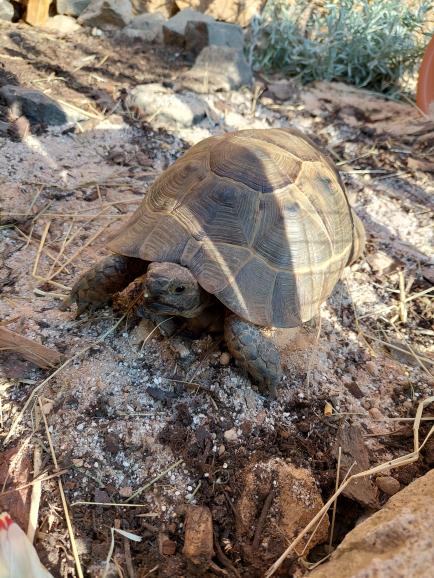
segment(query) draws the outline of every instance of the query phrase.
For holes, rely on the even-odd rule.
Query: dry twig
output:
[[[71,543],[71,547],[77,571],[78,578],[84,578],[84,576],[79,558],[77,546],[68,508],[61,478],[60,476],[58,479],[58,485],[67,525],[69,535]],[[46,433],[54,466],[57,470],[59,469],[57,459],[51,437],[46,416],[43,410],[40,398],[38,398],[39,405],[44,423]]]
[[[0,350],[7,350],[18,354],[25,359],[43,369],[53,368],[61,362],[62,356],[60,353],[37,342],[29,339],[15,332],[0,326]]]

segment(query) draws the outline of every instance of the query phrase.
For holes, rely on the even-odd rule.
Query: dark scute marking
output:
[[[272,298],[272,322],[275,327],[298,327],[301,323],[301,316],[299,299],[296,282],[294,276],[291,272],[279,272],[276,277]]]
[[[230,310],[241,316],[241,317],[259,325],[268,326],[271,324],[271,298],[276,272],[271,268],[261,259],[253,257],[241,269],[233,281],[223,291],[216,293],[216,297],[222,301]]]
[[[229,285],[233,284],[232,278],[236,276],[239,271],[244,265],[251,255],[249,248],[222,244],[207,242],[202,244],[199,250],[191,254],[191,258],[187,260],[186,255],[183,256],[182,264],[188,267],[203,288],[210,293],[216,294],[224,290]]]
[[[305,163],[302,167],[297,183],[298,186],[304,196],[315,209],[329,235],[333,244],[333,251],[340,254],[345,248],[348,242],[348,234],[352,229],[351,211],[345,191],[335,177],[334,173],[327,164],[311,163]],[[349,242],[352,244],[352,237]]]
[[[272,265],[281,268],[288,268],[292,266],[293,262],[293,258],[291,252],[291,230],[295,231],[292,238],[296,238],[298,230],[297,215],[292,216],[293,224],[291,228],[290,216],[285,208],[286,203],[282,202],[282,200],[273,195],[268,195],[261,200],[261,212],[259,226],[252,245],[252,249],[257,252]]]
[[[255,226],[257,198],[257,193],[242,184],[212,175],[200,183],[185,204],[177,210],[177,216],[190,230],[195,238],[204,240],[211,243],[226,243],[244,246],[249,245]]]
[[[288,153],[303,161],[316,161],[327,157],[318,148],[312,140],[299,130],[291,128],[279,128],[277,129],[269,129],[265,130],[257,129],[249,129],[241,131],[238,134],[244,138],[248,138],[261,140],[279,147]]]
[[[167,216],[164,218],[160,218],[151,233],[143,240],[142,245],[139,250],[139,256],[143,259],[149,261],[167,261],[176,263],[180,262],[181,256],[190,236],[188,231],[178,222],[172,217]]]
[[[194,159],[189,158],[189,152],[179,159],[160,176],[153,184],[145,200],[147,208],[153,211],[170,211],[179,205],[188,194],[193,191],[195,187],[209,175],[209,168],[204,155]]]
[[[210,168],[217,175],[238,181],[261,193],[269,193],[294,182],[300,170],[300,164],[297,159],[291,157],[282,149],[260,139],[251,139],[240,136],[235,133],[219,143],[210,150]]]

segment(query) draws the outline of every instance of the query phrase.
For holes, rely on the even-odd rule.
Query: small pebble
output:
[[[124,486],[126,487],[121,487],[119,490],[119,494],[121,497],[125,497],[127,498],[131,496],[133,492],[132,488],[129,486]]]
[[[230,442],[234,442],[238,440],[238,435],[234,427],[233,429],[226,430],[224,433],[224,437],[226,441]]]
[[[379,409],[375,407],[374,407],[369,410],[369,412],[370,416],[374,419],[376,420],[380,420],[383,419],[384,416],[383,415]]]
[[[376,484],[380,490],[386,494],[386,495],[391,496],[397,493],[400,489],[400,482],[391,476],[380,476],[375,479]]]
[[[230,356],[228,352],[223,352],[220,356],[219,361],[222,366],[226,366],[229,365],[230,361]]]
[[[365,364],[366,369],[372,374],[375,375],[377,372],[377,366],[375,362],[371,361],[367,361]]]
[[[171,343],[171,347],[176,351],[181,359],[187,359],[190,355],[190,351],[187,347],[183,342],[179,340],[173,339]]]

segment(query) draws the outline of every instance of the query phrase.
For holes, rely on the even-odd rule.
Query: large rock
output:
[[[132,6],[130,0],[92,0],[86,9],[81,14],[78,20],[82,24],[103,29],[107,29],[120,28],[125,26],[131,21],[133,16],[132,11]]]
[[[14,14],[14,8],[12,4],[8,1],[6,0],[0,0],[0,20],[12,21]]]
[[[153,83],[154,84],[140,85],[132,89],[125,102],[129,108],[135,108],[142,112],[146,117],[152,118],[152,122],[158,125],[169,126],[177,125],[183,127],[189,127],[203,119],[206,115],[207,108],[205,103],[199,96],[189,93],[175,93],[159,84]]]
[[[265,4],[265,0],[176,0],[176,4],[181,10],[185,8],[192,8],[212,16],[216,19],[228,22],[238,23],[242,26],[247,26],[254,15],[259,14]]]
[[[231,48],[220,46],[208,46],[203,49],[197,58],[195,63],[192,68],[181,76],[178,84],[184,88],[200,93],[207,93],[211,91],[224,91],[235,90],[244,85],[250,85],[252,81],[252,74],[250,68],[241,51]]]
[[[164,42],[169,45],[184,47],[185,43],[185,35],[187,23],[191,21],[210,22],[214,22],[214,18],[197,11],[188,8],[181,11],[167,21],[163,27]]]
[[[134,17],[127,27],[126,27],[119,32],[119,38],[122,40],[139,40],[152,43],[162,42],[163,38],[163,24],[165,20],[164,16],[159,12],[149,14],[145,13]]]
[[[204,48],[211,45],[231,47],[241,51],[243,50],[244,40],[243,30],[239,25],[220,22],[188,21],[185,31],[185,45],[186,49],[197,54]]]
[[[412,483],[408,487],[391,497],[385,506],[366,520],[355,527],[345,538],[332,555],[331,560],[309,574],[310,578],[431,578],[434,574],[434,536],[433,531],[434,509],[434,469]]]
[[[57,102],[49,97],[38,91],[11,85],[5,85],[0,90],[0,95],[5,99],[7,103],[13,110],[14,114],[25,116],[32,124],[57,125],[62,125],[71,122],[76,122],[88,119],[88,117],[71,108]]]
[[[265,555],[270,560],[280,555],[285,548],[303,529],[324,505],[314,479],[308,470],[296,467],[289,462],[279,458],[273,458],[269,460],[249,465],[238,476],[243,480],[242,492],[236,504],[236,533],[247,557],[257,559]],[[329,524],[328,518],[324,517],[316,532],[308,544],[309,536],[305,536],[299,545],[300,551],[307,547],[306,555],[315,545],[327,541]],[[268,509],[260,536],[255,538],[255,533],[261,513],[266,506]]]
[[[131,0],[132,2],[133,12],[135,15],[145,13],[150,13],[159,12],[163,14],[165,18],[169,18],[175,14],[178,9],[175,0]]]
[[[77,17],[87,8],[91,1],[92,0],[56,0],[56,6],[58,14],[72,16]]]

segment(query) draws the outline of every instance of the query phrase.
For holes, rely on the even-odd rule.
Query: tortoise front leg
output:
[[[112,255],[100,261],[93,267],[87,271],[75,282],[70,293],[63,303],[60,309],[64,310],[76,301],[77,305],[77,316],[88,309],[92,309],[105,304],[109,301],[114,294],[122,290],[126,287],[137,277],[145,272],[147,267],[148,263],[140,259],[118,255]]]
[[[228,349],[241,366],[244,367],[258,385],[267,387],[271,396],[276,398],[276,388],[280,381],[282,375],[280,359],[280,355],[276,347],[270,339],[265,336],[259,327],[242,319],[237,316],[232,314],[228,314],[225,320],[224,334]]]

